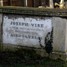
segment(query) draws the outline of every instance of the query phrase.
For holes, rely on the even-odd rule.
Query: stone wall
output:
[[[2,14],[0,14],[0,49],[2,49]]]
[[[56,51],[60,51],[65,52],[65,47],[66,43],[65,45],[66,38],[65,40],[66,36],[66,26],[67,22],[66,24],[67,20],[67,19],[58,17],[53,17],[53,28],[54,26],[53,35],[53,50]]]
[[[56,56],[58,59],[61,55],[62,56],[61,59],[66,59],[67,47],[67,18],[55,17],[51,17],[53,25],[53,42],[52,47],[53,45],[53,51],[50,57],[51,57],[53,58],[53,56],[55,60]],[[2,30],[3,22],[3,16],[4,15],[0,14],[0,38],[1,48],[3,44],[2,41],[3,39],[2,38],[3,28]],[[41,56],[43,52],[41,50]],[[13,49],[12,47],[11,49]],[[4,45],[5,45],[5,44],[4,43]],[[4,46],[3,45],[3,47],[4,47]],[[9,48],[9,47],[8,46],[8,48]]]

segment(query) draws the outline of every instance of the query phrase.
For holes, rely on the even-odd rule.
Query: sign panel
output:
[[[4,15],[3,18],[3,42],[4,44],[8,44],[11,45],[9,44],[16,45],[28,46],[33,47],[40,47],[40,45],[45,46],[45,39],[48,33],[51,33],[52,29],[52,22],[50,18],[40,17],[31,16],[33,17],[29,16],[25,16],[15,15]],[[50,39],[49,36],[48,39]]]

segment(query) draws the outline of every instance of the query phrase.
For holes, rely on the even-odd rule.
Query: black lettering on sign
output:
[[[16,25],[21,26],[29,26],[29,24],[28,23],[20,22],[11,22],[10,26],[11,25],[15,25],[18,26]]]
[[[38,27],[43,28],[45,26],[42,24],[31,24],[32,27]]]
[[[15,38],[20,37],[28,39],[38,39],[38,36],[32,35],[27,35],[21,34],[23,35],[19,34],[13,34],[9,35],[12,37],[17,37]]]

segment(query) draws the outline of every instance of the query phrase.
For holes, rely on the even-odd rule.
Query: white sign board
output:
[[[16,45],[28,46],[33,47],[40,47],[39,38],[40,36],[41,40],[41,45],[45,46],[45,41],[44,43],[45,39],[45,38],[49,31],[50,33],[52,29],[52,22],[50,18],[48,18],[42,17],[44,18],[40,17],[30,17],[24,16],[26,17],[22,16],[18,16],[14,15],[15,16],[11,15],[4,15],[3,20],[3,42],[4,44],[8,44],[11,45],[9,44]]]

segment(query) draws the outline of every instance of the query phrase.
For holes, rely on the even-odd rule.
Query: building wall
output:
[[[28,0],[27,3],[28,8],[29,7],[33,7],[44,6],[48,6],[49,4],[49,0]],[[25,6],[25,0],[18,0],[20,1],[16,0],[1,0],[3,1],[3,5],[6,6]]]

